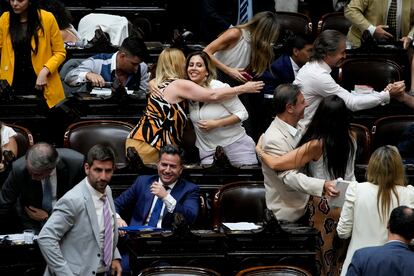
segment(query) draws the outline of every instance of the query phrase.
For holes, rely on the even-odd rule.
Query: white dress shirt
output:
[[[91,195],[95,209],[97,217],[97,219],[99,227],[99,242],[101,250],[101,259],[100,266],[97,270],[98,273],[105,272],[106,268],[103,260],[104,254],[103,249],[104,251],[103,245],[104,247],[104,221],[103,212],[104,202],[100,199],[105,195],[101,193],[93,188],[89,182],[87,178],[85,180],[87,184],[87,187]],[[111,222],[112,226],[112,230],[114,227],[114,219],[112,219]],[[113,217],[113,211],[109,207],[110,211],[111,217]]]
[[[308,125],[321,101],[326,97],[332,95],[336,95],[343,99],[348,109],[355,111],[372,108],[381,104],[388,104],[390,100],[390,96],[388,91],[376,92],[358,95],[351,93],[336,83],[330,74],[331,73],[331,69],[329,65],[323,61],[312,61],[306,63],[300,70],[294,82],[296,84],[300,86],[305,99],[309,105],[305,110],[304,118],[298,123],[305,129]]]

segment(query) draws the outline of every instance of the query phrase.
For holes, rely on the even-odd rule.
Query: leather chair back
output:
[[[330,12],[332,13],[323,14],[318,23],[318,27],[317,31],[318,35],[323,31],[328,29],[335,30],[339,31],[345,35],[347,35],[347,34],[352,23],[345,17],[343,12]]]
[[[116,166],[118,169],[125,168],[127,165],[125,145],[125,142],[128,135],[133,129],[134,125],[122,121],[104,120],[92,120],[88,121],[83,121],[72,124],[66,129],[64,140],[64,146],[75,150],[85,155],[85,157],[91,147],[99,143],[105,143],[110,145],[114,150],[116,157]]]
[[[373,151],[379,147],[386,145],[394,145],[398,147],[403,158],[407,158],[414,159],[414,115],[397,115],[395,116],[391,116],[383,117],[375,121],[372,130],[373,145],[372,148]]]
[[[351,124],[351,131],[356,135],[357,149],[356,153],[355,164],[366,164],[368,163],[371,151],[371,137],[368,128],[360,124],[352,123]]]
[[[219,228],[222,222],[263,222],[264,214],[264,210],[266,209],[264,181],[241,181],[239,182],[233,182],[222,186],[215,195],[213,203],[213,228]]]
[[[217,272],[213,270],[206,268],[197,267],[177,266],[158,266],[154,267],[150,267],[143,270],[138,274],[141,276],[219,276],[221,275]]]
[[[308,35],[312,34],[312,23],[310,17],[306,15],[301,13],[289,12],[276,12],[278,21],[280,25],[280,32],[281,36],[279,37],[282,37],[285,30],[289,30],[296,34]]]
[[[343,87],[349,91],[354,90],[354,85],[368,85],[374,88],[375,91],[381,91],[391,82],[402,80],[402,68],[395,62],[391,60],[373,57],[371,58],[354,58],[346,59],[341,68],[340,78]]]
[[[313,275],[309,272],[301,268],[293,266],[279,265],[275,265],[273,266],[259,266],[248,268],[238,272],[236,276],[288,276],[309,276]]]

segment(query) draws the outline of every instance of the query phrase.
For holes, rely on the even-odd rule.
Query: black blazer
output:
[[[220,34],[226,30],[232,25],[234,26],[237,24],[238,14],[238,6],[239,0],[202,0],[201,7],[201,25],[200,27],[203,40],[208,43],[217,38],[219,34]],[[264,11],[270,11],[275,12],[275,4],[273,0],[252,0],[253,8],[253,14],[255,14]]]
[[[28,217],[24,209],[25,206],[33,206],[37,208],[42,208],[43,191],[41,181],[37,181],[32,179],[27,169],[26,164],[25,155],[15,161],[12,165],[12,168],[7,178],[2,187],[0,195],[0,202],[3,206],[1,207],[12,207],[16,202],[17,213],[21,220],[22,224],[25,228],[31,228],[39,231],[42,225],[38,222],[33,220]],[[69,190],[78,183],[85,177],[84,166],[84,155],[74,150],[63,148],[58,149],[59,159],[56,169],[57,181],[57,200],[61,197]]]

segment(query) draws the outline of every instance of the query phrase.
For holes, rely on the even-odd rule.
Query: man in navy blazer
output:
[[[188,224],[194,223],[198,214],[199,204],[199,189],[197,185],[180,178],[183,169],[182,162],[183,158],[181,150],[175,146],[171,145],[167,145],[160,149],[160,159],[157,165],[158,175],[149,176],[147,175],[139,176],[130,188],[122,193],[115,201],[116,210],[120,217],[118,217],[118,226],[127,226],[127,224],[121,217],[126,217],[132,215],[128,225],[147,225],[149,221],[158,198],[162,198],[163,204],[161,215],[156,226],[164,228],[171,228],[173,220],[174,213],[181,213],[185,218]]]
[[[414,237],[414,210],[405,206],[399,206],[392,211],[388,225],[388,242],[382,246],[368,247],[357,250],[354,254],[346,275],[348,276],[361,275],[367,275],[384,276],[388,275],[401,276],[409,276],[414,274],[414,252],[409,249],[408,245]]]

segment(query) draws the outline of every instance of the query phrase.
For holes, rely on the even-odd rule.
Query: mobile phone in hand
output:
[[[251,81],[253,78],[250,74],[244,71],[241,72],[241,73],[243,77],[247,79],[247,81]]]

